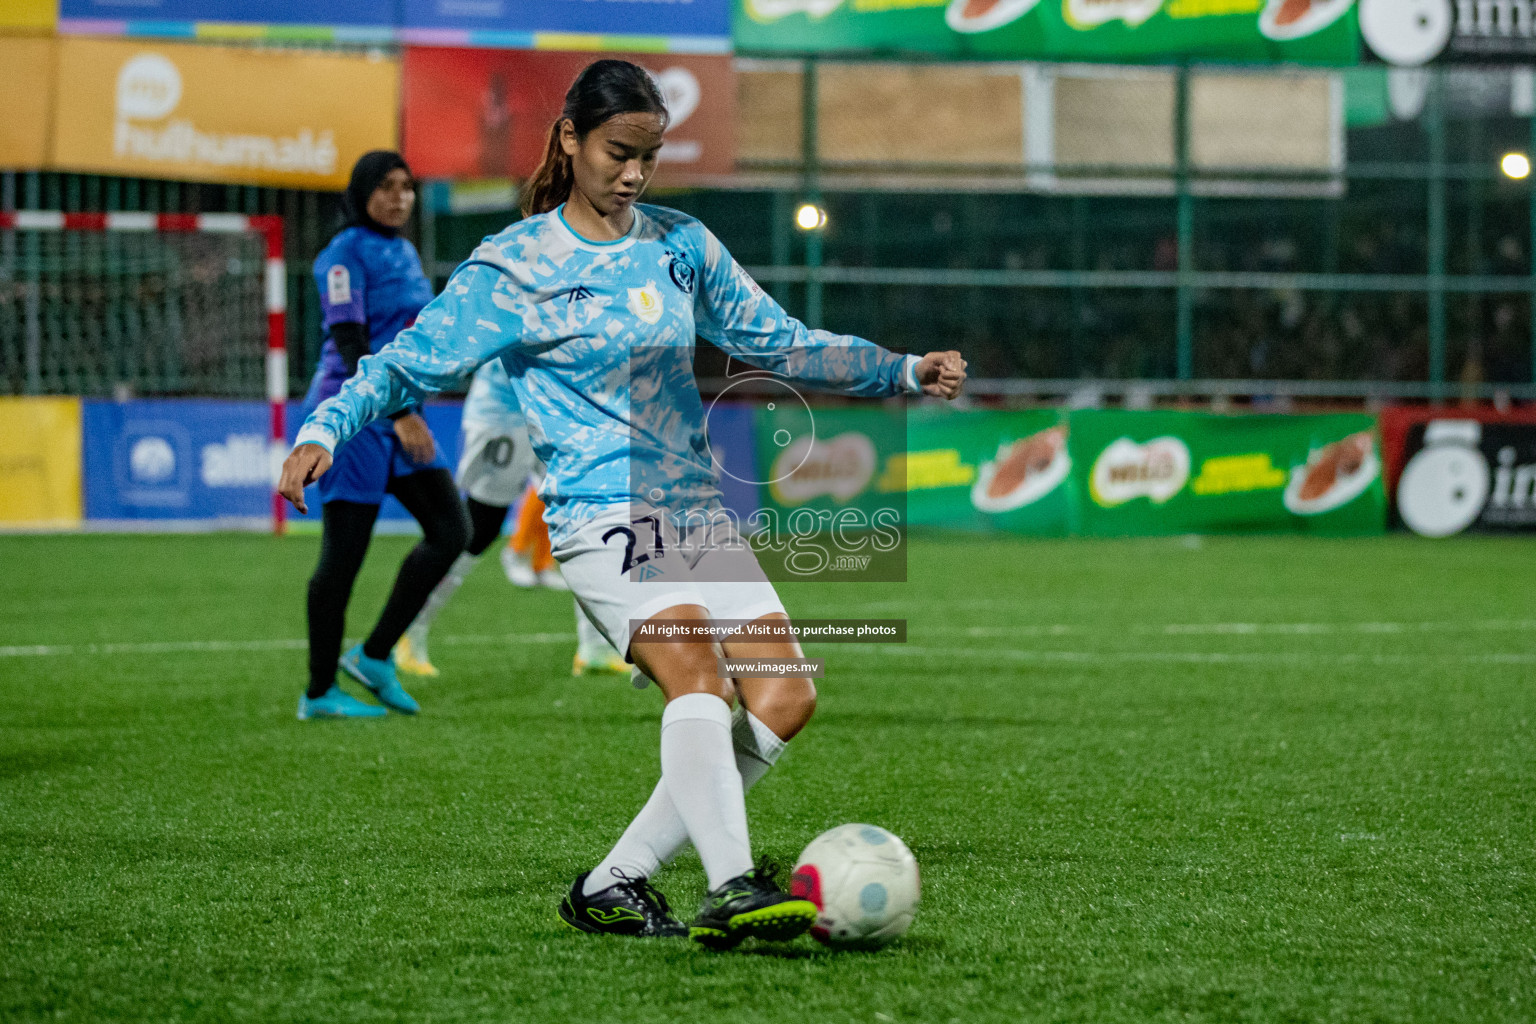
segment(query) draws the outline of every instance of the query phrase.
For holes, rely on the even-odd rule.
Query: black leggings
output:
[[[509,507],[488,505],[480,502],[472,497],[467,497],[466,503],[472,526],[472,535],[466,549],[468,554],[479,556],[493,544],[500,535]]]
[[[388,489],[418,521],[425,535],[401,564],[392,592],[363,650],[369,658],[389,658],[392,648],[422,608],[428,596],[470,541],[470,523],[448,470],[432,468],[394,479]],[[332,500],[323,506],[323,528],[320,559],[308,587],[309,655],[309,697],[319,697],[334,684],[345,624],[345,612],[356,577],[368,548],[379,509],[377,505]]]

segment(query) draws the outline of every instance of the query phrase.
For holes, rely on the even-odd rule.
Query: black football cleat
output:
[[[616,884],[589,896],[583,894],[583,887],[589,872],[578,877],[558,908],[559,917],[571,927],[581,932],[649,937],[686,937],[689,929],[672,915],[665,896],[644,878],[632,878],[616,868],[611,870],[618,880]]]
[[[805,932],[816,920],[818,912],[813,902],[786,894],[779,886],[775,878],[777,866],[762,860],[754,869],[728,881],[707,894],[698,917],[689,928],[691,938],[712,950],[728,950],[749,937],[775,941],[788,941]]]

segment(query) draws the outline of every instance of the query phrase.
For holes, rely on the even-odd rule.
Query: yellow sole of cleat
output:
[[[744,936],[734,936],[729,932],[710,928],[690,927],[689,934],[690,939],[699,943],[712,950],[719,951],[730,949],[739,943]]]
[[[804,900],[785,902],[771,907],[736,915],[729,921],[732,934],[741,937],[749,936],[771,941],[787,941],[797,937],[807,931],[815,921],[818,913],[814,904]]]

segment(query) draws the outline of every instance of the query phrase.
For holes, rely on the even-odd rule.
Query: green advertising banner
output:
[[[899,406],[812,407],[797,398],[766,403],[754,411],[754,433],[763,507],[790,510],[804,508],[833,511],[854,507],[870,514],[882,508],[905,505],[906,481],[902,474],[907,437],[905,411]]]
[[[1044,536],[1065,536],[1069,520],[1071,459],[1067,447],[1067,414],[1056,410],[996,412],[955,410],[927,405],[906,412],[878,407],[813,410],[814,432],[804,431],[806,410],[781,401],[772,409],[758,409],[754,426],[764,506],[786,514],[802,508],[827,513],[852,508],[867,514],[894,509],[906,524],[984,531],[993,530]]]
[[[737,52],[917,54],[968,59],[1139,62],[1189,58],[1248,63],[1289,62],[1338,66],[1354,66],[1360,59],[1360,28],[1354,0],[734,0],[733,37]]]
[[[915,410],[908,419],[908,451],[905,457],[908,520],[911,524],[983,531],[998,530],[1034,536],[1065,536],[1069,522],[1071,459],[1068,449],[1068,415],[1058,410],[960,412],[942,408],[924,407]]]
[[[905,579],[907,412],[900,405],[812,406],[792,391],[753,410],[753,429],[760,510],[748,519],[749,534],[763,567],[774,580],[815,578],[820,581],[897,581]]]
[[[1074,466],[1075,494],[1073,532],[1087,537],[1192,533],[1295,532],[1335,535],[1379,534],[1385,529],[1386,505],[1374,416],[1355,414],[1290,416],[1100,411],[1072,413],[1069,449]]]
[[[925,405],[906,412],[882,407],[816,409],[780,401],[777,409],[757,410],[754,424],[763,506],[784,521],[796,513],[820,516],[825,527],[842,510],[855,510],[864,522],[881,512],[910,525],[1037,536],[1104,536],[1294,532],[1327,535],[1381,534],[1386,526],[1386,504],[1375,418],[1368,415],[1228,415],[1180,412],[1091,410],[963,411]]]

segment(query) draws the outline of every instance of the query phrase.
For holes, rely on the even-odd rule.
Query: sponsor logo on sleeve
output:
[[[349,271],[345,265],[336,264],[327,273],[327,282],[328,304],[333,305],[342,305],[350,303],[352,299]]]

